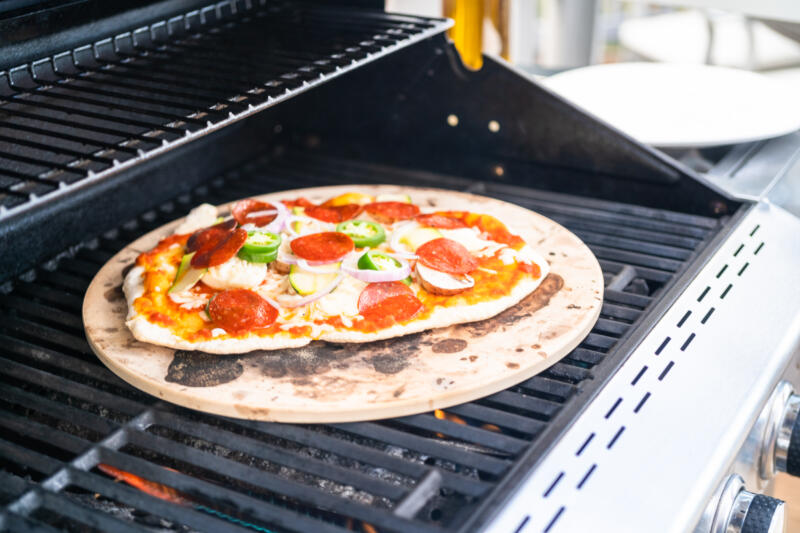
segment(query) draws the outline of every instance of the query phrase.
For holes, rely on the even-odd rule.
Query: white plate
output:
[[[649,63],[619,63],[594,66],[567,71],[541,80],[543,84],[572,102],[644,143],[664,148],[686,148],[714,146],[746,142],[779,136],[800,129],[800,97],[779,81],[749,71],[701,65]]]

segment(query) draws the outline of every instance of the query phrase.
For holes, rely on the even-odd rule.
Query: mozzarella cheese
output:
[[[342,315],[350,317],[358,315],[358,299],[362,291],[367,285],[366,283],[349,276],[344,276],[342,280],[336,288],[330,293],[316,301],[316,310],[322,314],[328,316],[338,316]]]
[[[468,228],[448,229],[443,229],[439,230],[444,237],[457,242],[463,246],[471,253],[478,256],[493,256],[497,250],[507,247],[506,245],[481,238],[479,228]]]
[[[253,263],[242,260],[235,256],[223,264],[208,269],[207,273],[202,277],[204,283],[217,290],[222,290],[239,288],[248,289],[257,287],[265,280],[267,273],[267,265],[264,263]]]
[[[213,225],[216,221],[217,217],[217,209],[212,205],[207,203],[203,203],[191,210],[181,225],[176,228],[174,234],[185,234],[192,233],[197,230],[203,228]]]
[[[189,310],[204,308],[207,303],[209,298],[208,295],[194,293],[188,290],[178,293],[171,293],[168,295],[171,300],[182,308]]]

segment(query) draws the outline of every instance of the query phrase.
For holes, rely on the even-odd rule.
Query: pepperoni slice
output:
[[[277,211],[274,206],[268,203],[252,199],[247,199],[238,202],[232,206],[231,212],[235,220],[241,225],[248,224],[252,224],[258,227],[265,226],[277,217]]]
[[[192,252],[207,247],[211,244],[216,243],[235,228],[237,223],[235,220],[232,219],[213,226],[195,231],[189,238],[186,245],[187,252]]]
[[[297,207],[301,207],[306,208],[316,206],[312,202],[307,199],[303,197],[300,197],[294,200],[282,200],[283,204],[288,208]]]
[[[315,219],[331,223],[340,223],[351,219],[358,215],[362,210],[362,206],[355,204],[348,204],[340,206],[313,206],[305,208],[304,214]]]
[[[266,327],[275,322],[279,311],[253,291],[244,289],[234,289],[221,292],[212,298],[208,307],[208,312],[214,324],[224,329],[230,333]]]
[[[424,265],[436,270],[452,274],[466,274],[476,269],[478,265],[477,261],[464,246],[453,240],[445,238],[439,238],[427,242],[418,248],[416,252],[419,261]]]
[[[441,214],[436,213],[432,214],[424,214],[416,216],[415,220],[422,225],[435,228],[444,229],[455,229],[467,227],[465,223],[462,220]]]
[[[248,236],[247,231],[241,228],[238,228],[223,235],[215,241],[211,241],[207,242],[205,247],[196,250],[196,252],[191,261],[192,268],[207,268],[219,265],[225,263],[235,255],[244,244]]]
[[[365,210],[374,218],[380,222],[387,223],[391,223],[400,220],[407,220],[413,218],[418,215],[420,210],[418,206],[402,202],[392,201],[387,201],[383,202],[374,202],[365,206]]]
[[[393,318],[396,322],[408,321],[423,309],[423,305],[410,288],[400,281],[394,282],[382,282],[369,284],[361,293],[358,300],[359,313],[368,319],[377,319],[384,320],[389,317]]]
[[[351,238],[343,233],[337,232],[322,232],[307,235],[294,239],[290,244],[292,251],[295,255],[308,261],[325,262],[332,262],[340,259],[350,252],[354,250],[354,244]]]

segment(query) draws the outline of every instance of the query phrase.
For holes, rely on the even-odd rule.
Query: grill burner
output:
[[[283,155],[254,161],[120,227],[7,286],[0,300],[0,428],[0,499],[6,507],[0,518],[10,529],[43,529],[139,531],[146,527],[223,531],[259,528],[280,531],[395,531],[432,531],[462,527],[475,506],[504,480],[532,445],[541,446],[569,422],[563,412],[581,402],[594,382],[627,355],[615,348],[718,229],[719,220],[504,185],[406,171],[291,151]],[[605,274],[606,292],[601,316],[588,338],[568,356],[542,374],[487,398],[434,413],[376,422],[329,425],[284,425],[220,418],[170,405],[132,389],[101,366],[84,340],[80,312],[84,292],[96,270],[132,239],[177,217],[199,202],[218,203],[274,190],[340,183],[390,182],[467,190],[519,203],[560,222],[580,236],[596,254]],[[117,482],[96,468],[100,462],[175,489],[197,505],[174,505]]]

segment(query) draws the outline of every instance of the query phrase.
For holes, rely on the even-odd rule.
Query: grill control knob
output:
[[[783,472],[800,477],[800,395],[795,394],[792,385],[784,381],[779,384],[768,403],[764,413],[765,421],[759,468],[760,478],[767,481],[772,478],[776,472]]]
[[[800,416],[797,415],[800,410],[800,397],[796,394],[792,394],[787,401],[783,419],[776,436],[774,457],[776,470],[796,476],[800,476]]]
[[[785,533],[785,513],[784,502],[775,498],[753,493],[744,489],[742,477],[733,474],[728,479],[721,493],[717,509],[712,522],[711,533]]]

